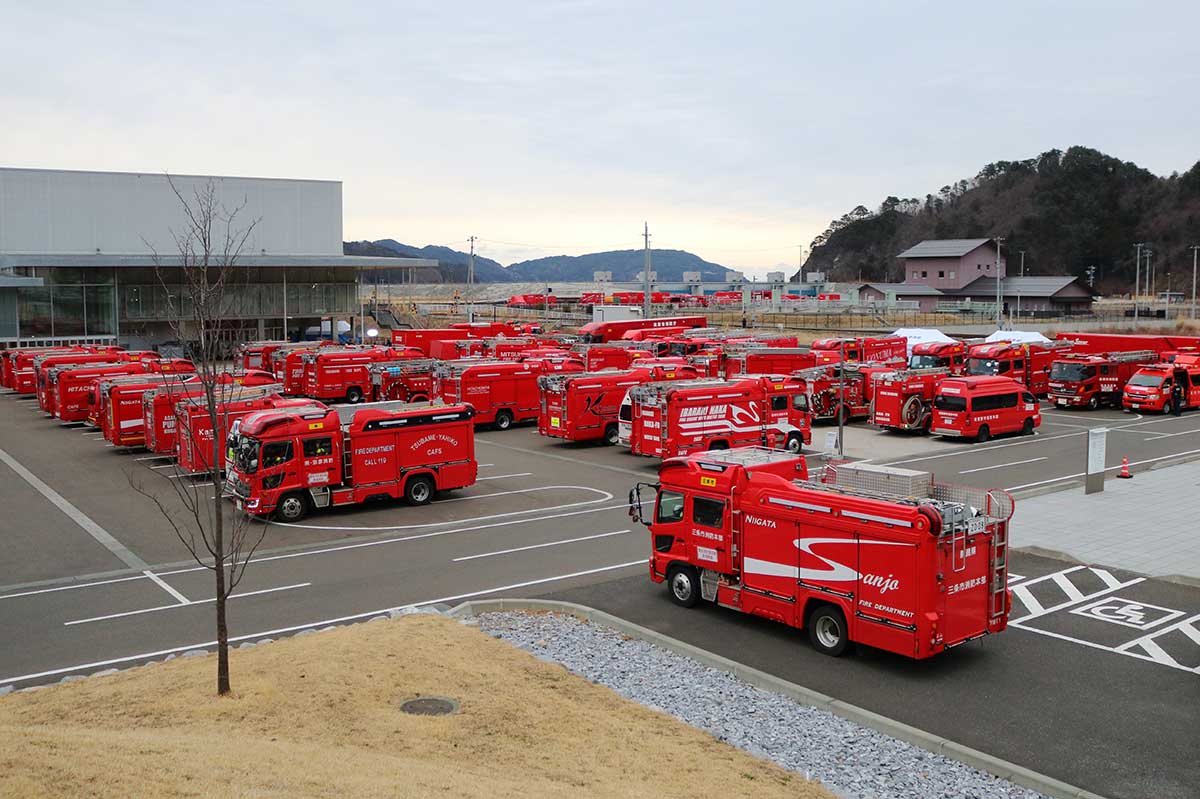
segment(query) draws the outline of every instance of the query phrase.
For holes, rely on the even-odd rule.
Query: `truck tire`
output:
[[[417,393],[412,396],[408,401],[413,403],[428,402],[430,397],[422,393]]]
[[[1033,435],[1035,427],[1032,417],[1028,417],[1023,421],[1022,431],[1022,435]]]
[[[427,475],[412,476],[406,481],[404,494],[406,503],[412,506],[419,506],[429,504],[433,498],[435,487],[433,480]]]
[[[362,401],[364,397],[362,389],[356,386],[352,386],[347,391],[346,397],[348,402],[352,404],[356,404]]]
[[[818,652],[835,657],[840,656],[845,650],[849,642],[848,633],[844,616],[839,608],[829,605],[822,605],[812,612],[808,621],[808,627],[810,640],[813,646]]]
[[[603,438],[605,445],[614,446],[619,443],[619,427],[615,424],[609,424],[605,429]]]
[[[309,510],[309,503],[307,497],[298,492],[293,492],[282,497],[276,506],[275,515],[279,521],[287,523],[295,523],[304,519]]]
[[[991,439],[991,433],[988,425],[982,425],[979,429],[975,440],[979,443],[984,443]]]
[[[1089,400],[1087,406],[1089,410],[1097,410],[1100,406],[1100,398],[1098,394],[1093,394]]]
[[[494,425],[497,430],[508,430],[513,424],[514,419],[512,413],[506,409],[501,409],[495,414]]]
[[[700,599],[700,591],[699,576],[695,567],[686,566],[675,566],[670,569],[667,576],[667,583],[671,599],[676,604],[686,608],[694,607]]]
[[[799,433],[793,433],[788,436],[785,445],[785,449],[789,452],[798,454],[802,452],[803,446],[803,439]]]

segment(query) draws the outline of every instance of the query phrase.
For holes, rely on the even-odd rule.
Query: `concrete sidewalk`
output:
[[[1153,577],[1172,578],[1200,585],[1200,460],[1189,463],[1138,473],[1132,480],[1108,479],[1103,492],[1085,496],[1082,486],[1028,498],[1018,498],[1012,527],[1011,546],[1061,553],[1084,563],[1117,567]]]

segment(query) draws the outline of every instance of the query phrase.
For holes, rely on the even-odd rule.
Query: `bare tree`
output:
[[[132,488],[152,500],[196,562],[214,573],[218,665],[217,694],[230,692],[226,601],[240,582],[267,529],[266,523],[253,522],[244,513],[232,513],[222,494],[223,405],[237,389],[226,341],[222,335],[222,321],[236,315],[233,311],[247,285],[238,261],[259,219],[242,224],[239,219],[246,201],[231,209],[221,204],[215,184],[210,180],[185,197],[168,174],[167,178],[184,214],[183,229],[170,231],[177,254],[163,258],[153,247],[156,278],[167,296],[169,325],[179,341],[188,345],[202,395],[186,401],[202,404],[212,433],[211,450],[206,449],[201,460],[210,482],[197,483],[187,479],[165,479],[172,491],[151,490],[131,477]]]

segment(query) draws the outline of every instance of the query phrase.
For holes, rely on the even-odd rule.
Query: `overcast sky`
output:
[[[1030,157],[1050,148],[1084,144],[1163,174],[1187,170],[1200,156],[1200,2],[831,3],[579,2],[504,3],[213,3],[168,11],[163,3],[3,3],[4,46],[0,51],[0,165],[33,167],[336,179],[344,181],[344,236],[465,247],[467,235],[480,236],[479,251],[505,263],[545,255],[640,247],[643,219],[649,222],[655,247],[687,249],[711,260],[760,272],[788,263],[835,217],[859,204],[874,208],[886,195],[923,196],[996,160]]]

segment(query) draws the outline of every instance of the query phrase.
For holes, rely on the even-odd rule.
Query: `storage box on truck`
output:
[[[811,368],[816,365],[815,355],[805,348],[795,347],[771,347],[740,348],[726,352],[724,356],[724,374],[728,379],[741,374],[758,374],[777,373],[788,374],[801,369]]]
[[[649,526],[651,550],[648,567],[652,581],[665,584],[674,603],[690,608],[702,600],[806,630],[816,651],[839,656],[852,641],[919,660],[1006,628],[1012,601],[1007,585],[1008,537],[1014,502],[1005,491],[936,484],[930,474],[864,464],[829,465],[819,474],[807,475],[803,457],[752,447],[667,460],[661,466],[657,485],[637,484],[630,493],[630,515]]]
[[[430,345],[432,341],[441,340],[460,340],[470,338],[469,330],[440,328],[420,329],[398,329],[392,331],[392,345],[397,346],[408,346],[417,348],[426,356],[430,356]]]
[[[1059,407],[1085,407],[1094,410],[1105,404],[1120,406],[1125,384],[1142,366],[1159,361],[1158,353],[1151,350],[1094,354],[1070,353],[1058,357],[1052,363],[1048,381],[1048,398]]]
[[[852,362],[900,362],[901,366],[908,361],[907,339],[899,336],[877,338],[862,337],[856,338],[824,338],[815,340],[810,347],[818,365],[834,363],[844,360]]]
[[[972,438],[984,443],[996,434],[1019,432],[1029,436],[1041,422],[1040,406],[1035,396],[1025,387],[1016,381],[1006,377],[978,376],[946,377],[937,387],[933,403],[933,416],[930,426],[930,433],[946,436]]]
[[[602,440],[611,445],[618,443],[618,413],[622,402],[630,388],[647,382],[694,378],[698,375],[693,367],[670,364],[625,370],[567,374],[544,374],[538,378],[540,397],[538,428],[540,434],[570,441]]]
[[[369,367],[372,401],[398,401],[413,403],[429,401],[433,396],[433,371],[437,363],[435,359],[420,358],[374,362]]]
[[[215,432],[204,396],[186,398],[176,403],[175,413],[177,428],[176,464],[179,471],[190,474],[199,474],[211,471],[213,455],[217,457],[216,469],[224,469],[226,452],[224,444],[231,423],[256,410],[298,408],[325,409],[322,403],[306,398],[287,398],[277,394],[263,394],[259,396],[245,396],[235,391],[232,397],[217,404],[217,423]],[[219,445],[214,452],[214,438]]]
[[[435,395],[447,404],[468,403],[475,409],[474,423],[479,424],[494,424],[497,429],[507,430],[515,423],[537,419],[540,404],[537,385],[538,369],[531,365],[506,361],[485,359],[442,362],[434,370]]]
[[[473,409],[466,405],[411,405],[395,401],[332,409],[263,410],[241,417],[229,438],[230,461],[226,485],[244,511],[261,517],[273,513],[284,522],[298,522],[312,509],[359,503],[382,498],[403,498],[411,505],[425,505],[439,492],[471,486],[477,479],[477,464],[474,451]]]
[[[634,454],[666,459],[698,451],[753,445],[784,448],[797,452],[812,439],[805,382],[787,375],[761,375],[729,380],[705,379],[647,384],[630,389],[631,411],[630,447]]]

